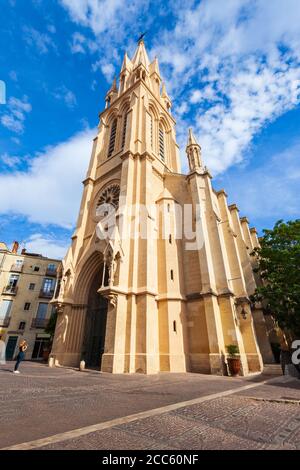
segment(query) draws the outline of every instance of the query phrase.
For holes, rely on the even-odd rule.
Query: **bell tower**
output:
[[[53,351],[57,361],[64,364],[77,364],[81,360],[85,360],[85,352],[93,338],[86,338],[87,325],[89,314],[89,287],[93,276],[99,276],[98,294],[108,301],[104,349],[101,355],[101,370],[119,373],[139,371],[149,373],[157,372],[162,368],[186,371],[185,357],[182,346],[176,360],[169,359],[170,347],[162,344],[171,342],[159,331],[169,326],[166,302],[159,301],[159,264],[157,256],[162,247],[157,241],[157,234],[160,230],[156,212],[169,198],[159,197],[164,191],[164,178],[167,173],[180,173],[179,152],[175,134],[175,121],[171,113],[171,101],[161,79],[157,57],[150,63],[143,39],[140,40],[132,60],[125,53],[119,76],[119,85],[115,78],[106,96],[106,106],[99,116],[98,134],[95,138],[90,163],[84,184],[84,188],[77,226],[72,238],[72,244],[64,261],[64,274],[60,282],[61,288],[57,300],[60,312]],[[177,340],[183,345],[183,329],[180,325],[180,307],[174,309],[177,324]],[[117,210],[114,229],[106,207],[111,206]],[[106,237],[104,233],[113,231],[113,239]],[[159,353],[165,347],[165,358]],[[176,292],[175,298],[181,297],[180,292]],[[59,341],[63,335],[65,342]],[[159,316],[160,309],[165,311]]]

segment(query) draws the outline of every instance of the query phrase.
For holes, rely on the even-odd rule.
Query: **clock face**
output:
[[[118,208],[120,191],[120,187],[116,184],[113,184],[104,190],[101,194],[98,200],[97,204],[97,208],[96,210],[102,205],[107,204],[111,205],[116,209]]]

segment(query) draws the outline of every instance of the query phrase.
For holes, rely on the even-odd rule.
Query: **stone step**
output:
[[[263,373],[267,375],[282,375],[282,369],[280,364],[264,364],[264,366]]]

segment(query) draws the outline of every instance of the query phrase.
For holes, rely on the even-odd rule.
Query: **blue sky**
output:
[[[216,189],[224,188],[228,194],[230,203],[236,202],[242,215],[247,215],[251,224],[260,230],[271,227],[280,217],[286,220],[298,218],[300,205],[300,0],[226,0],[179,1],[71,0],[0,0],[2,22],[0,33],[0,79],[6,83],[6,104],[0,104],[0,239],[10,244],[16,238],[28,249],[50,256],[63,256],[76,221],[81,195],[81,182],[84,178],[90,156],[91,142],[96,130],[98,113],[103,109],[105,93],[110,86],[114,74],[118,74],[125,50],[132,56],[140,32],[147,31],[146,45],[150,58],[158,56],[161,72],[173,102],[173,113],[177,121],[177,139],[181,148],[182,168],[186,170],[185,146],[188,127],[192,127],[202,147],[203,160],[214,176],[213,184]]]

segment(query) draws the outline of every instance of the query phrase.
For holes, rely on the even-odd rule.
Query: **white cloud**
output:
[[[241,161],[254,136],[271,121],[299,104],[300,100],[300,2],[296,0],[275,0],[271,2],[263,0],[228,0],[225,8],[220,8],[220,0],[204,0],[194,6],[178,8],[175,28],[162,32],[152,52],[158,56],[161,64],[179,108],[175,104],[174,109],[178,123],[177,129],[179,143],[184,148],[187,130],[192,122],[186,122],[182,113],[181,103],[188,94],[190,105],[194,105],[191,114],[195,131],[200,137],[205,162],[214,173],[222,172],[232,165]]]
[[[48,26],[47,24],[47,28],[50,33],[54,34],[56,33],[56,29],[54,25],[53,24],[49,24]]]
[[[24,129],[24,123],[26,115],[30,112],[32,108],[30,103],[28,102],[28,98],[25,94],[22,99],[17,98],[15,97],[11,97],[8,102],[7,108],[4,108],[5,110],[4,114],[1,117],[0,121],[3,126],[14,132],[19,134],[23,133]]]
[[[70,242],[65,240],[61,240],[56,236],[47,236],[37,233],[32,235],[27,239],[24,242],[27,252],[38,253],[49,258],[58,259],[62,259],[65,255],[68,248]]]
[[[11,156],[6,153],[5,153],[0,156],[0,160],[10,169],[15,168],[20,164],[22,160],[20,157],[16,156]]]
[[[273,221],[282,218],[286,220],[299,217],[300,199],[299,193],[300,181],[300,141],[298,140],[285,150],[274,154],[261,166],[252,169],[246,166],[244,169],[237,169],[233,175],[226,173],[218,178],[217,183],[222,184],[228,189],[229,195],[229,202],[236,202],[241,211],[241,215],[245,214],[261,228],[261,224],[266,221]]]
[[[197,103],[201,102],[202,98],[203,100],[202,93],[200,90],[196,89],[197,90],[192,90],[192,92],[190,98],[190,102],[194,104]]]
[[[39,31],[32,27],[24,26],[23,28],[24,38],[25,42],[30,46],[35,46],[40,54],[46,54],[49,50],[51,48],[55,50],[57,49],[53,40],[48,34],[39,32]]]
[[[140,31],[149,29],[155,15],[148,14],[148,10],[150,5],[150,0],[60,0],[61,4],[69,14],[72,20],[77,24],[86,28],[90,28],[93,34],[93,41],[90,34],[77,33],[73,36],[71,44],[71,51],[74,53],[90,51],[102,59],[101,66],[106,64],[105,57],[117,63],[121,62],[120,51],[120,47],[130,50],[135,47],[136,43],[133,38],[138,37]],[[156,6],[156,14],[159,13],[160,1]]]
[[[92,64],[92,71],[95,72],[100,69],[105,78],[108,83],[111,83],[115,75],[115,68],[113,64],[106,61],[106,60],[102,58]]]
[[[79,32],[75,32],[72,37],[71,50],[72,53],[85,53],[85,48],[84,46],[86,42],[86,38],[81,34]]]
[[[155,19],[159,18],[161,9],[165,8],[165,15],[171,7],[174,18],[173,28],[161,28],[149,56],[157,55],[170,92],[176,99],[173,108],[177,121],[177,134],[180,147],[185,148],[187,128],[193,125],[195,133],[199,135],[205,162],[216,175],[232,165],[241,162],[254,137],[269,123],[298,104],[300,99],[300,4],[299,0],[226,0],[226,8],[220,8],[221,0],[203,0],[199,2],[172,2],[167,6],[157,2]],[[100,56],[92,66],[94,71],[100,69],[109,83],[113,79],[115,64],[121,62],[119,51],[126,43],[132,46],[132,41],[128,37],[128,30],[133,34],[140,26],[140,16],[152,27],[153,15],[148,14],[150,3],[146,0],[135,2],[116,0],[60,0],[75,23],[90,28],[94,35]],[[85,48],[89,38],[80,35],[74,44],[73,48]],[[145,23],[142,29],[148,29]],[[136,13],[143,11],[143,16]]]
[[[13,70],[9,72],[9,76],[11,79],[12,80],[16,82],[18,81],[17,73]]]
[[[15,137],[11,137],[11,139],[15,144],[20,145],[21,144],[21,140],[19,138]]]
[[[92,141],[97,131],[88,129],[77,134],[68,140],[48,148],[43,152],[34,156],[26,172],[19,171],[0,175],[0,214],[21,214],[27,217],[29,221],[44,224],[54,224],[68,228],[73,226],[77,216],[80,199],[80,192],[81,182],[85,176],[91,152]]]
[[[77,100],[75,94],[70,90],[63,85],[63,86],[57,88],[52,94],[57,100],[61,100],[65,102],[66,105],[70,108],[74,108],[77,104]]]
[[[115,70],[113,65],[109,63],[108,63],[101,66],[101,70],[107,81],[107,82],[111,82],[113,79]]]
[[[133,7],[130,8],[129,2],[125,2],[122,0],[104,0],[100,1],[90,0],[61,0],[62,5],[68,10],[73,21],[90,27],[96,35],[115,28],[116,25],[129,13],[128,10],[134,11]],[[132,3],[138,6],[138,3],[133,1]]]

